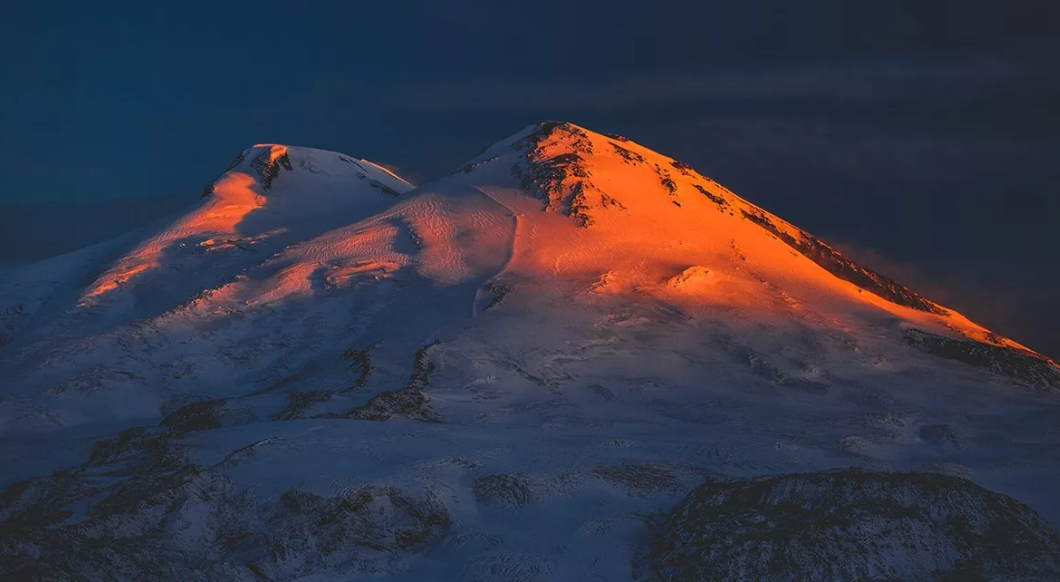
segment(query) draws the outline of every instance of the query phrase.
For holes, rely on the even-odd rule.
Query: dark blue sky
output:
[[[852,255],[988,325],[1055,356],[1060,354],[1060,306],[1054,305],[1060,278],[1060,163],[1060,4],[1052,0],[968,0],[652,2],[440,2],[27,2],[5,1],[0,40],[4,56],[0,94],[0,263],[24,262],[100,240],[188,205],[237,152],[258,141],[280,142],[335,150],[395,166],[415,182],[441,175],[495,141],[539,119],[566,119],[599,131],[615,131],[690,163],[752,201],[849,250]]]

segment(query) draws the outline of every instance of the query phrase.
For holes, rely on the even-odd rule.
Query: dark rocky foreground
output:
[[[428,494],[386,485],[372,485],[325,495],[291,488],[274,499],[258,500],[225,477],[225,468],[237,464],[260,443],[235,451],[215,467],[190,463],[185,447],[175,439],[184,433],[173,427],[152,429],[130,429],[96,445],[89,461],[45,477],[14,483],[0,494],[0,580],[21,582],[223,580],[267,581],[290,580],[324,572],[345,578],[376,577],[402,571],[413,558],[445,537],[451,520],[448,511]]]
[[[1060,581],[1060,537],[1029,508],[1006,496],[983,489],[967,480],[939,474],[866,472],[858,469],[703,484],[692,492],[662,520],[643,559],[635,566],[641,579],[667,581],[846,581],[961,582],[991,580]]]
[[[430,493],[380,484],[328,494],[292,489],[270,499],[259,498],[225,478],[224,467],[236,465],[261,442],[232,453],[218,466],[193,465],[170,431],[134,429],[98,444],[89,460],[78,467],[12,485],[0,494],[0,579],[21,581],[236,580],[365,579],[400,574],[420,559],[418,555],[448,543],[452,508]],[[706,481],[650,526],[632,564],[634,578],[641,581],[900,581],[904,582],[1053,581],[1060,579],[1060,536],[1024,504],[960,478],[929,473],[883,473],[851,469],[728,481]],[[478,505],[509,511],[532,504],[536,496],[527,475],[488,474],[466,483]],[[621,485],[625,494],[641,497],[682,490],[682,481],[657,467],[627,466],[597,468],[598,478]]]

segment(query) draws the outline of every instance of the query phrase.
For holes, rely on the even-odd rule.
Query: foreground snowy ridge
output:
[[[569,123],[545,122],[500,141],[445,178],[416,188],[372,162],[320,150],[264,143],[245,150],[184,215],[106,243],[23,268],[0,282],[0,463],[0,578],[35,580],[346,580],[360,578],[498,580],[818,580],[1057,579],[1060,506],[1052,490],[1060,475],[1060,370],[1056,363],[838,254],[823,241],[752,204],[681,163],[617,135],[604,136]],[[982,553],[1002,532],[1020,559]],[[793,495],[812,518],[791,513]]]

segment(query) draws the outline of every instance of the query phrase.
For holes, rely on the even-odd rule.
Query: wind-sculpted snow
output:
[[[788,279],[778,286],[793,297],[797,293],[832,296],[829,302],[856,292],[854,303],[867,303],[913,322],[924,322],[944,334],[958,333],[969,339],[1002,347],[1027,348],[988,331],[879,273],[857,264],[817,238],[742,199],[714,181],[695,172],[690,166],[646,149],[627,139],[608,138],[566,122],[547,122],[530,127],[486,150],[450,179],[474,185],[510,207],[531,211],[525,200],[509,195],[512,188],[544,201],[543,213],[569,215],[575,224],[600,236],[557,235],[556,240],[597,239],[591,250],[606,253],[608,248],[625,247],[627,252],[615,259],[595,261],[609,271],[628,256],[657,263],[687,261],[685,266],[714,267],[700,262],[718,251],[721,244],[730,243],[729,256],[712,258],[727,263],[727,275],[740,268],[731,261],[734,255],[758,272],[752,276],[769,283],[769,271]],[[555,255],[535,248],[533,253],[549,255],[541,263]],[[512,176],[504,176],[505,167],[510,167]],[[909,308],[929,315],[909,313]],[[538,223],[554,224],[537,218]]]
[[[650,579],[678,582],[708,580],[720,582],[739,581],[899,580],[909,582],[996,580],[1046,581],[1060,579],[1060,537],[1029,508],[1008,497],[988,491],[962,478],[919,473],[881,473],[853,470],[704,484],[692,492],[666,516],[650,545],[642,568]]]
[[[273,250],[282,242],[290,245],[293,229],[301,237],[326,230],[383,208],[388,202],[370,194],[373,190],[352,180],[352,175],[370,183],[385,180],[400,188],[408,189],[408,185],[379,168],[365,169],[369,164],[349,166],[344,156],[307,149],[265,144],[257,146],[243,153],[233,166],[212,184],[211,194],[195,209],[151,239],[139,245],[99,278],[87,291],[82,307],[96,306],[108,294],[161,270],[173,271],[198,265],[200,255],[209,254],[210,268],[219,270],[226,260],[234,266],[248,262],[238,254]],[[358,195],[344,189],[352,187],[365,190]],[[289,175],[278,181],[281,170]]]
[[[188,212],[110,242],[21,269],[0,283],[0,464],[0,579],[125,580],[164,579],[329,581],[375,576],[399,580],[630,580],[654,521],[700,484],[853,467],[960,476],[1026,503],[1053,525],[1060,524],[1060,506],[1052,486],[1060,477],[1060,401],[1052,379],[1055,364],[947,309],[919,309],[913,293],[834,254],[829,247],[682,164],[631,141],[563,123],[545,123],[511,135],[443,179],[415,188],[381,167],[338,153],[266,144],[244,151]],[[933,529],[924,546],[943,553],[949,538]]]

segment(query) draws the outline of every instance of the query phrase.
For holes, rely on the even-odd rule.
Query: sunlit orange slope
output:
[[[119,259],[85,290],[81,304],[88,308],[120,289],[132,290],[138,279],[144,279],[159,270],[179,270],[184,259],[213,254],[213,260],[223,260],[216,255],[242,255],[281,246],[356,220],[384,207],[392,201],[392,196],[411,187],[407,182],[377,165],[332,152],[273,144],[259,144],[242,152],[224,173],[208,186],[198,207],[177,218]]]
[[[812,235],[739,197],[686,165],[617,135],[605,136],[568,123],[548,122],[532,126],[486,150],[447,179],[475,186],[520,215],[526,226],[519,231],[518,246],[509,270],[527,278],[546,276],[584,287],[592,296],[620,293],[645,294],[661,298],[691,313],[729,310],[780,321],[794,312],[843,324],[851,313],[877,313],[905,327],[1033,353],[1024,346],[999,335],[877,273],[853,263]]]
[[[435,341],[448,380],[431,387],[439,402],[468,403],[465,387],[496,384],[497,411],[519,406],[527,391],[625,384],[637,399],[681,394],[698,403],[701,390],[799,389],[858,398],[892,383],[1009,390],[1013,383],[1037,390],[1060,390],[1060,370],[1055,363],[888,278],[857,265],[811,235],[748,202],[688,166],[619,136],[604,136],[568,123],[542,123],[502,140],[448,176],[416,188],[378,166],[332,152],[263,144],[245,151],[209,188],[197,207],[127,246],[111,245],[106,253],[62,257],[22,271],[8,284],[0,284],[0,333],[8,338],[1,362],[20,376],[20,405],[0,412],[0,422],[18,430],[154,415],[171,400],[253,397],[274,384],[293,395],[334,385],[346,373],[345,350],[374,346],[378,388],[401,382],[410,358]],[[477,419],[478,408],[454,404],[451,413]],[[305,414],[338,414],[322,401],[320,409]],[[138,403],[111,408],[109,397]]]

